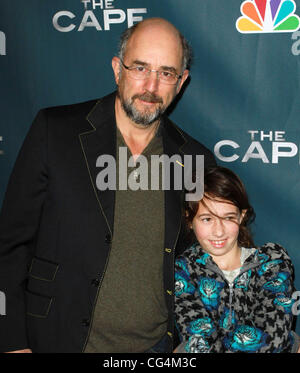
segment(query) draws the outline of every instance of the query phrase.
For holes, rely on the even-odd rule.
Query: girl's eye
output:
[[[210,222],[211,220],[211,218],[207,217],[208,218],[203,218],[201,219],[203,223],[204,222]]]

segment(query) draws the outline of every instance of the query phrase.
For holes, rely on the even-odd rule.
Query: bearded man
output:
[[[0,347],[3,352],[171,352],[173,347],[174,259],[175,253],[184,243],[182,236],[182,211],[184,190],[173,187],[174,179],[169,189],[159,188],[140,189],[108,188],[102,190],[96,180],[105,165],[99,161],[99,156],[106,155],[116,160],[116,178],[119,179],[121,164],[118,160],[121,150],[127,149],[126,165],[131,156],[135,163],[121,174],[137,171],[132,178],[138,183],[140,175],[137,166],[140,157],[150,162],[153,156],[204,155],[205,166],[213,166],[216,162],[211,152],[168,119],[165,112],[181,89],[189,74],[190,49],[185,39],[175,27],[164,19],[152,18],[143,21],[126,30],[121,39],[119,55],[111,60],[118,91],[100,99],[78,104],[45,109],[39,112],[24,142],[9,182],[0,220],[0,272],[2,291],[6,294],[7,314],[0,319],[1,336]],[[183,168],[180,161],[174,163],[173,168]],[[149,178],[155,176],[148,167]]]

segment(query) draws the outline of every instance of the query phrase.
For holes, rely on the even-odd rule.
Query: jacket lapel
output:
[[[91,130],[80,134],[79,136],[83,153],[89,174],[90,180],[96,196],[100,208],[105,218],[111,235],[113,232],[113,226],[114,204],[115,194],[114,190],[107,189],[105,190],[99,190],[96,183],[97,177],[101,171],[108,167],[106,163],[104,167],[96,167],[96,163],[99,156],[104,155],[112,156],[116,160],[116,133],[115,110],[114,106],[115,102],[115,93],[100,99],[86,118],[91,125]]]
[[[171,177],[170,190],[165,190],[165,248],[174,248],[180,232],[182,216],[182,205],[184,194],[181,190],[174,190],[174,174],[175,170],[173,168],[181,168],[181,170],[176,170],[182,172],[183,175],[183,168],[184,164],[183,153],[181,149],[187,141],[178,129],[165,117],[162,124],[162,132],[164,149],[164,153],[170,157],[170,158],[175,155],[177,159],[171,169],[170,176]],[[182,186],[183,182],[183,176],[182,177]]]

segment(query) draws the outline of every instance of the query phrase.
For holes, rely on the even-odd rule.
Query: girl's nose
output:
[[[216,219],[214,223],[213,230],[213,234],[217,237],[222,237],[224,235],[225,231],[224,224],[222,219]]]

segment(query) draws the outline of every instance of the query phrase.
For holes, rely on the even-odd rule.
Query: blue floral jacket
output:
[[[176,260],[175,271],[175,304],[176,322],[182,339],[185,352],[293,352],[294,338],[291,331],[293,316],[292,310],[294,302],[292,295],[295,290],[293,284],[293,265],[285,249],[278,244],[268,243],[258,248],[245,261],[240,273],[235,279],[233,283],[229,284],[222,273],[209,254],[204,252],[197,243],[188,249]]]

